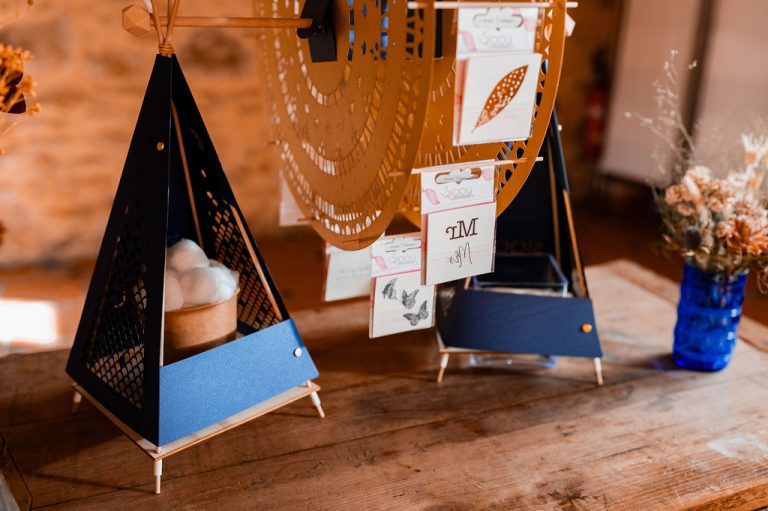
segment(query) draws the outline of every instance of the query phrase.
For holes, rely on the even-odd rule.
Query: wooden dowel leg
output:
[[[594,357],[594,365],[596,376],[598,386],[599,385],[603,385],[604,381],[602,372],[602,368],[601,359],[596,357],[595,359]]]
[[[162,468],[163,460],[159,459],[154,461],[154,465],[155,487],[155,494],[161,494],[161,486]]]
[[[324,419],[325,415],[319,396],[317,392],[312,392],[310,395],[311,400],[313,404],[317,410],[320,417]]]
[[[449,362],[450,353],[443,353],[441,359],[439,372],[437,378],[437,382],[440,383],[443,381],[444,374]]]
[[[71,407],[71,413],[75,413],[78,411],[80,404],[82,401],[82,395],[79,391],[75,391],[73,395],[73,397]]]

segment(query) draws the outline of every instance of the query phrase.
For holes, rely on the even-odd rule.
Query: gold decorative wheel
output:
[[[277,144],[284,163],[284,176],[307,220],[325,240],[348,251],[370,245],[384,231],[396,213],[415,159],[426,115],[435,43],[435,16],[432,7],[409,11],[406,0],[329,0],[337,2],[333,5],[338,57],[336,62],[312,63],[307,41],[297,38],[295,30],[285,29],[264,34],[260,46],[263,56],[265,80],[272,91],[272,116]],[[302,7],[298,0],[276,0],[272,3],[256,0],[254,4],[257,16],[280,18],[298,16]]]
[[[265,79],[271,91],[272,116],[277,146],[284,162],[283,175],[308,222],[328,242],[348,251],[365,247],[381,235],[399,210],[417,226],[420,221],[420,179],[410,171],[415,167],[494,159],[515,162],[499,165],[498,215],[511,203],[529,175],[543,143],[556,96],[562,61],[565,36],[566,0],[556,0],[540,11],[535,48],[547,64],[540,69],[532,133],[527,141],[459,146],[452,145],[456,10],[444,10],[438,18],[431,2],[417,4],[425,7],[410,11],[406,0],[331,0],[333,7],[338,59],[334,62],[312,63],[307,41],[296,37],[295,29],[282,29],[262,34],[259,46],[263,57]],[[298,17],[302,6],[299,0],[254,0],[255,15],[270,18]],[[436,35],[441,34],[442,56],[435,57]]]

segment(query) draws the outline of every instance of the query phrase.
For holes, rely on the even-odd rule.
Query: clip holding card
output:
[[[448,172],[438,173],[435,178],[435,183],[441,185],[451,183],[460,184],[464,181],[468,181],[482,178],[482,170],[477,168],[464,168],[462,169],[454,169]]]

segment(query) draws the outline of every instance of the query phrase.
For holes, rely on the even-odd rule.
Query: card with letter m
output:
[[[432,213],[426,216],[426,221],[423,227],[426,231],[426,245],[424,279],[426,285],[430,285],[447,282],[493,271],[495,246],[496,206],[495,201],[483,204],[468,206]]]

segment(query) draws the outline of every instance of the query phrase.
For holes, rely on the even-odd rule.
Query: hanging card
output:
[[[447,210],[427,215],[424,228],[426,232],[426,249],[424,279],[425,285],[432,285],[483,274],[493,271],[495,242],[496,204],[492,202],[483,204]]]
[[[423,215],[464,206],[492,202],[495,198],[495,168],[492,164],[481,166],[467,166],[468,164],[457,164],[440,169],[421,172],[421,211]]]
[[[458,10],[457,23],[457,48],[455,68],[454,118],[453,143],[459,145],[473,142],[461,142],[460,132],[467,63],[469,58],[488,55],[531,54],[535,48],[536,32],[541,11],[537,8],[493,8],[464,7]],[[498,137],[497,141],[504,138]]]
[[[280,188],[279,224],[282,227],[301,225],[306,225],[308,222],[301,220],[305,216],[298,205],[281,173],[279,178]]]
[[[421,272],[417,270],[409,272],[378,277],[374,279],[369,337],[373,338],[415,330],[423,329],[432,327],[434,323],[435,286],[421,286]]]
[[[326,249],[326,274],[323,297],[324,301],[333,301],[366,296],[370,295],[371,281],[371,247],[356,251],[345,251],[327,244]]]
[[[371,245],[371,273],[373,277],[417,270],[421,270],[421,254],[422,242],[420,232],[401,235],[383,236]]]
[[[429,328],[434,325],[435,286],[421,286],[422,241],[419,233],[407,235],[382,237],[371,246],[371,271],[373,278],[369,330],[369,337],[374,338],[414,330]]]
[[[464,79],[460,123],[457,141],[459,145],[500,141],[525,140],[530,136],[541,57],[541,54],[510,54],[468,58]]]
[[[521,52],[525,53],[534,52],[536,31],[540,9],[536,8],[521,8],[497,7],[485,8],[464,7],[458,10],[457,58],[465,58],[474,54]]]
[[[493,271],[495,246],[495,167],[492,160],[484,162],[457,164],[421,169],[421,184],[422,238],[424,242],[422,280],[425,285],[433,285]]]
[[[571,37],[575,28],[576,23],[574,19],[568,14],[566,13],[565,27],[567,37]]]

